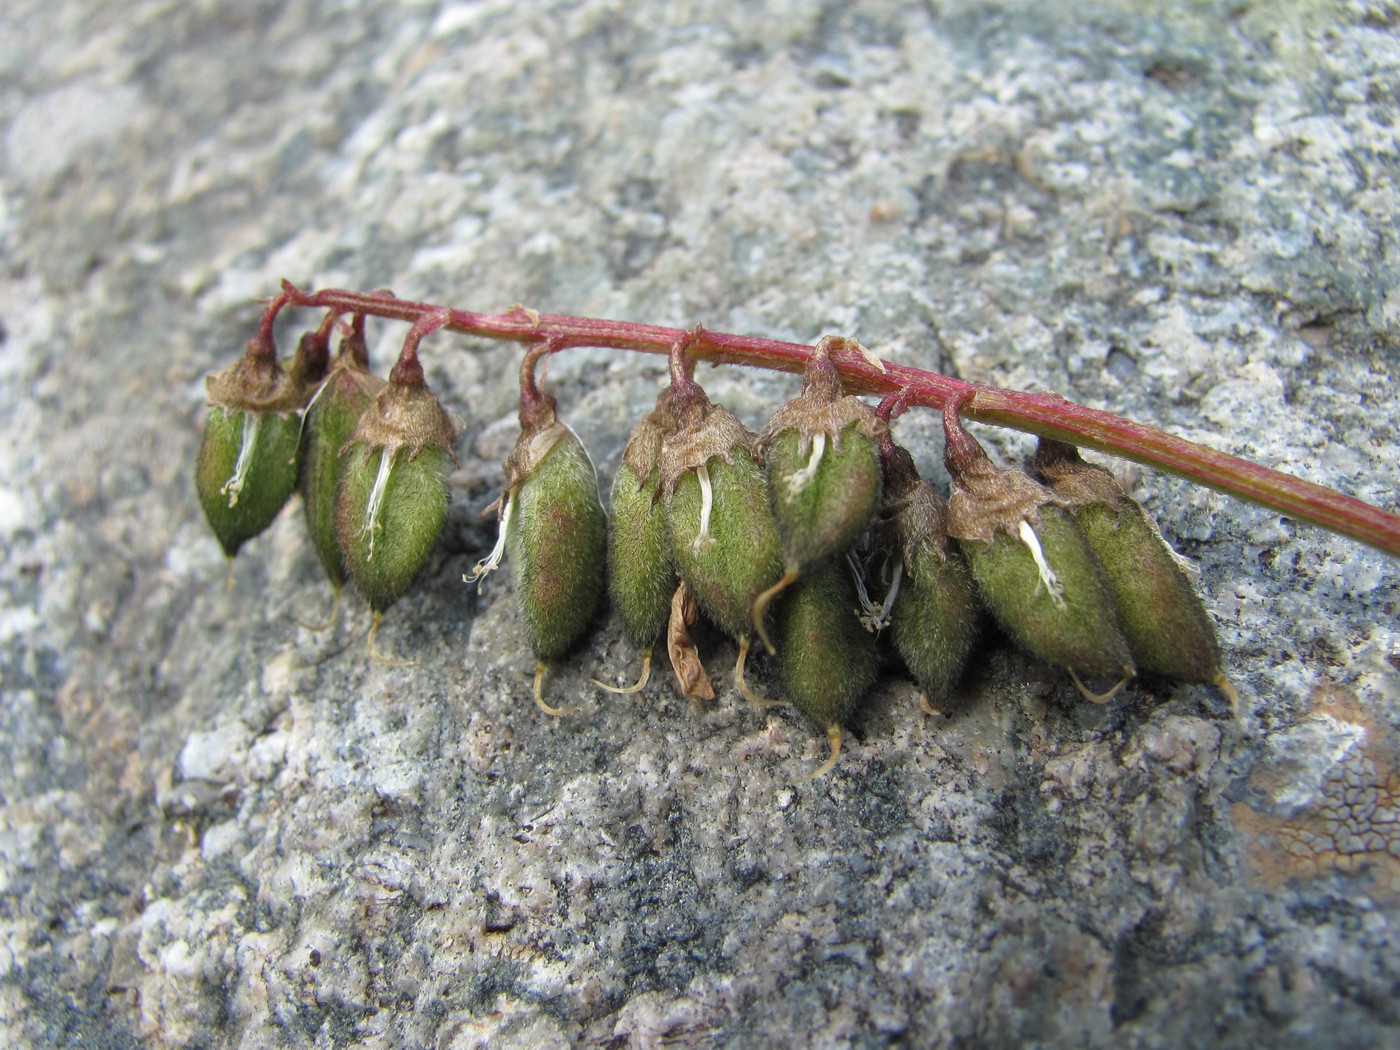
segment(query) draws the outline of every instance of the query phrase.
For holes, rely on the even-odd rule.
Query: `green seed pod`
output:
[[[338,496],[336,525],[345,565],[361,593],[376,612],[383,612],[402,596],[424,566],[445,525],[449,502],[447,478],[453,459],[450,449],[431,445],[415,455],[402,448],[353,444],[347,456]]]
[[[979,604],[970,572],[960,552],[948,541],[946,505],[928,484],[919,478],[909,453],[886,438],[880,447],[884,474],[884,496],[874,530],[876,548],[886,551],[895,560],[894,581],[884,607],[867,607],[869,615],[888,618],[895,648],[924,692],[927,706],[943,704],[961,675],[977,633]]]
[[[335,526],[337,494],[347,460],[340,451],[351,440],[356,424],[386,382],[369,371],[367,351],[361,334],[352,333],[343,339],[333,367],[307,408],[300,483],[308,532],[319,560],[328,578],[338,592],[348,575]]]
[[[296,486],[299,421],[295,415],[251,412],[217,405],[210,408],[198,462],[197,487],[205,515],[228,557],[232,558],[243,544],[270,526]]]
[[[1177,558],[1141,506],[1123,491],[1109,471],[1086,463],[1072,445],[1042,438],[1029,466],[1059,497],[1066,500],[1105,572],[1127,641],[1141,669],[1182,681],[1228,685],[1223,676],[1220,649],[1210,617]]]
[[[966,557],[985,604],[1019,644],[1038,657],[1068,670],[1075,676],[1097,676],[1125,681],[1136,672],[1105,577],[1083,534],[1059,498],[1021,472],[994,467],[951,409],[945,411],[945,460],[954,484],[949,509],[949,531]],[[1080,688],[1091,699],[1108,699],[1091,694]]]
[[[999,530],[990,541],[958,539],[984,599],[1009,633],[1033,655],[1083,676],[1132,677],[1134,665],[1101,570],[1077,525],[1064,509],[1045,504],[1033,525],[1028,518],[1018,535]]]
[[[785,429],[772,438],[765,449],[770,495],[784,553],[785,567],[799,571],[848,550],[866,532],[879,500],[879,472],[875,441],[854,422],[832,435],[819,431],[809,443],[796,428]]]
[[[753,633],[753,601],[782,575],[781,549],[768,498],[766,481],[753,438],[735,416],[705,399],[687,405],[688,421],[663,441],[659,467],[665,500],[665,516],[672,555],[679,575],[687,583],[705,614],[725,632],[741,640]]]
[[[506,461],[507,488],[502,500],[500,540],[489,558],[482,562],[468,579],[479,579],[497,567],[507,549],[512,561],[517,601],[531,647],[541,665],[556,659],[573,647],[591,625],[606,585],[606,523],[594,466],[575,433],[556,419],[554,398],[537,394],[522,398],[520,438]]]
[[[556,433],[548,434],[535,450],[539,465],[519,486],[514,528],[508,536],[518,602],[535,655],[540,661],[553,661],[573,646],[592,623],[605,587],[606,525],[594,465],[576,435],[564,424],[556,424]]]
[[[852,341],[828,336],[819,342],[804,373],[802,393],[777,410],[759,441],[768,467],[769,491],[787,570],[798,571],[830,558],[851,547],[865,533],[879,502],[882,475],[876,448],[889,426],[858,398],[842,395],[841,381],[830,359],[830,351],[850,346]]]
[[[854,612],[855,594],[844,565],[828,562],[804,574],[781,600],[775,613],[773,635],[776,645],[778,674],[792,703],[828,731],[832,744],[831,758],[811,776],[820,776],[833,765],[840,751],[840,728],[876,681],[879,659],[875,638],[863,628]]]
[[[407,590],[428,559],[445,525],[449,504],[448,471],[456,461],[452,448],[461,428],[425,384],[415,357],[411,367],[397,366],[389,382],[370,402],[340,454],[346,458],[337,495],[335,518],[336,535],[348,574],[376,613],[382,613]]]
[[[660,498],[659,458],[662,439],[675,424],[669,410],[669,387],[659,397],[656,409],[636,427],[629,440],[612,489],[611,526],[608,532],[609,593],[633,644],[649,652],[667,624],[677,581],[667,537],[664,504]]]
[[[227,556],[232,558],[243,544],[269,526],[297,486],[301,394],[279,366],[271,342],[257,334],[249,343],[245,356],[231,369],[210,375],[206,381],[211,406],[196,467],[196,489],[204,513]]]

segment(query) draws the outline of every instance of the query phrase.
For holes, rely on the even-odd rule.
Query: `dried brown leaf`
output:
[[[682,694],[690,699],[712,700],[715,695],[711,678],[704,667],[690,632],[699,619],[699,607],[687,585],[682,581],[673,595],[667,633],[667,646],[668,654]]]

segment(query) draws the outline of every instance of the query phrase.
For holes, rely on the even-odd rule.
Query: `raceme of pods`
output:
[[[951,701],[986,610],[1017,645],[1069,673],[1085,696],[1103,702],[1139,671],[1222,687],[1234,703],[1209,615],[1149,518],[1104,470],[1084,463],[1073,446],[1045,440],[1025,472],[994,465],[961,423],[967,401],[950,397],[944,405],[945,461],[953,486],[948,504],[918,475],[909,454],[892,441],[888,420],[906,407],[907,392],[888,396],[878,412],[848,392],[833,355],[884,365],[853,341],[827,337],[808,355],[801,394],[780,408],[758,438],[693,379],[690,353],[708,337],[698,328],[671,344],[670,382],[629,439],[613,484],[609,523],[590,456],[535,381],[534,364],[547,354],[585,341],[540,340],[521,366],[520,437],[506,461],[497,547],[468,578],[475,582],[509,556],[522,626],[536,659],[535,700],[549,714],[564,714],[541,697],[544,671],[574,648],[596,622],[605,590],[630,642],[643,656],[643,674],[625,692],[645,688],[652,653],[663,632],[685,696],[712,696],[694,629],[699,616],[738,643],[735,689],[760,703],[745,681],[745,662],[755,636],[772,641],[776,678],[790,702],[828,734],[832,751],[817,775],[837,761],[842,731],[877,678],[881,636],[889,638],[932,710]],[[397,301],[363,296],[332,363],[327,346],[342,311],[333,310],[284,368],[275,357],[269,313],[237,364],[208,378],[210,409],[195,481],[205,514],[229,557],[271,522],[299,482],[312,544],[334,588],[349,579],[379,616],[405,592],[429,560],[447,518],[452,447],[462,428],[427,387],[416,349],[425,334],[454,324],[452,312],[420,309],[388,382],[370,372],[363,334],[364,315],[399,316]]]

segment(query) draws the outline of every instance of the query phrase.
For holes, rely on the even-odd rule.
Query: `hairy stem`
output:
[[[896,364],[886,364],[883,371],[854,349],[838,349],[830,357],[848,392],[887,396],[900,393],[905,404],[941,410],[949,401],[960,401],[961,414],[968,419],[1053,438],[1131,460],[1350,537],[1394,556],[1400,556],[1400,517],[1336,491],[1185,440],[1107,412],[1082,406],[1057,396],[1007,390]],[[330,289],[307,293],[284,281],[282,292],[270,303],[258,332],[269,334],[277,313],[286,305],[369,315],[418,324],[431,316],[434,326],[494,340],[549,344],[551,350],[590,346],[667,355],[678,340],[686,339],[686,359],[802,373],[812,352],[811,346],[700,329],[691,331],[620,321],[540,313],[518,306],[502,314],[476,313],[369,293]]]

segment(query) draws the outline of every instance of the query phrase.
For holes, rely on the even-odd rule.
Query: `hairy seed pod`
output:
[[[306,410],[300,487],[308,533],[318,558],[328,578],[338,592],[349,577],[334,524],[339,485],[347,460],[340,451],[351,439],[357,422],[386,382],[369,371],[367,350],[361,335],[352,332],[343,339],[332,368]]]
[[[1228,685],[1223,677],[1220,648],[1211,619],[1180,563],[1142,507],[1123,491],[1108,470],[1085,463],[1074,446],[1042,438],[1029,466],[1059,497],[1066,500],[1103,568],[1130,648],[1141,669],[1182,681]]]
[[[536,680],[536,701],[549,713],[560,713],[542,703],[538,690],[544,666],[571,649],[591,625],[606,585],[607,528],[594,466],[574,431],[557,420],[555,400],[534,390],[533,381],[522,395],[520,414],[522,432],[505,465],[506,489],[500,503],[500,528],[497,546],[466,579],[476,581],[497,568],[507,551],[511,557],[517,601],[530,645],[539,663]]]
[[[879,659],[875,638],[864,629],[854,612],[855,593],[844,566],[828,562],[804,574],[782,598],[774,615],[774,636],[779,677],[792,703],[826,730],[832,742],[832,758],[812,776],[826,772],[839,754],[840,728],[876,681]]]
[[[880,499],[881,473],[876,447],[889,426],[858,398],[842,395],[841,381],[829,357],[832,350],[849,346],[852,341],[828,336],[819,342],[804,372],[802,393],[781,407],[765,429],[759,443],[768,469],[769,491],[787,570],[796,572],[830,558],[851,547],[866,531]]]
[[[868,607],[868,615],[888,620],[896,650],[932,705],[943,704],[961,675],[977,633],[980,605],[966,561],[948,538],[946,504],[919,476],[908,452],[887,439],[881,444],[881,459],[884,470],[884,494],[874,530],[876,549],[887,551],[895,566],[890,596],[882,606]]]
[[[233,368],[211,375],[205,380],[211,403],[196,470],[196,489],[204,513],[227,556],[232,558],[244,543],[268,527],[295,489],[299,467],[298,454],[302,393],[277,364],[274,346],[259,333],[249,342],[246,354]]]
[[[949,530],[966,557],[985,604],[1017,642],[1038,657],[1080,676],[1106,677],[1124,682],[1136,672],[1103,571],[1078,525],[1059,498],[1021,472],[995,467],[958,419],[955,409],[945,412],[945,461],[954,484],[949,509]]]
[[[610,527],[608,531],[609,593],[634,646],[650,651],[667,624],[677,583],[666,530],[664,504],[660,497],[659,457],[662,439],[675,425],[669,407],[669,387],[659,396],[656,409],[636,427],[629,439],[612,490]]]
[[[665,501],[665,514],[671,550],[678,573],[685,581],[706,615],[726,633],[741,640],[753,632],[752,608],[755,598],[774,583],[782,573],[781,549],[767,494],[766,481],[753,437],[732,414],[705,399],[685,406],[690,418],[663,441],[659,466]]]
[[[206,518],[228,557],[234,557],[241,545],[268,528],[288,499],[296,485],[299,420],[296,416],[236,410],[217,405],[210,408],[198,462],[197,487]]]
[[[551,662],[566,653],[591,625],[605,587],[606,525],[594,465],[573,430],[558,422],[534,438],[530,455],[536,466],[521,478],[515,497],[517,506],[507,538],[520,611],[537,660]]]
[[[350,577],[376,613],[382,613],[406,591],[427,561],[445,525],[449,504],[448,471],[456,461],[452,448],[461,428],[427,387],[415,359],[412,368],[396,367],[388,384],[371,400],[342,451],[346,461],[337,494],[335,521],[337,539]]]

